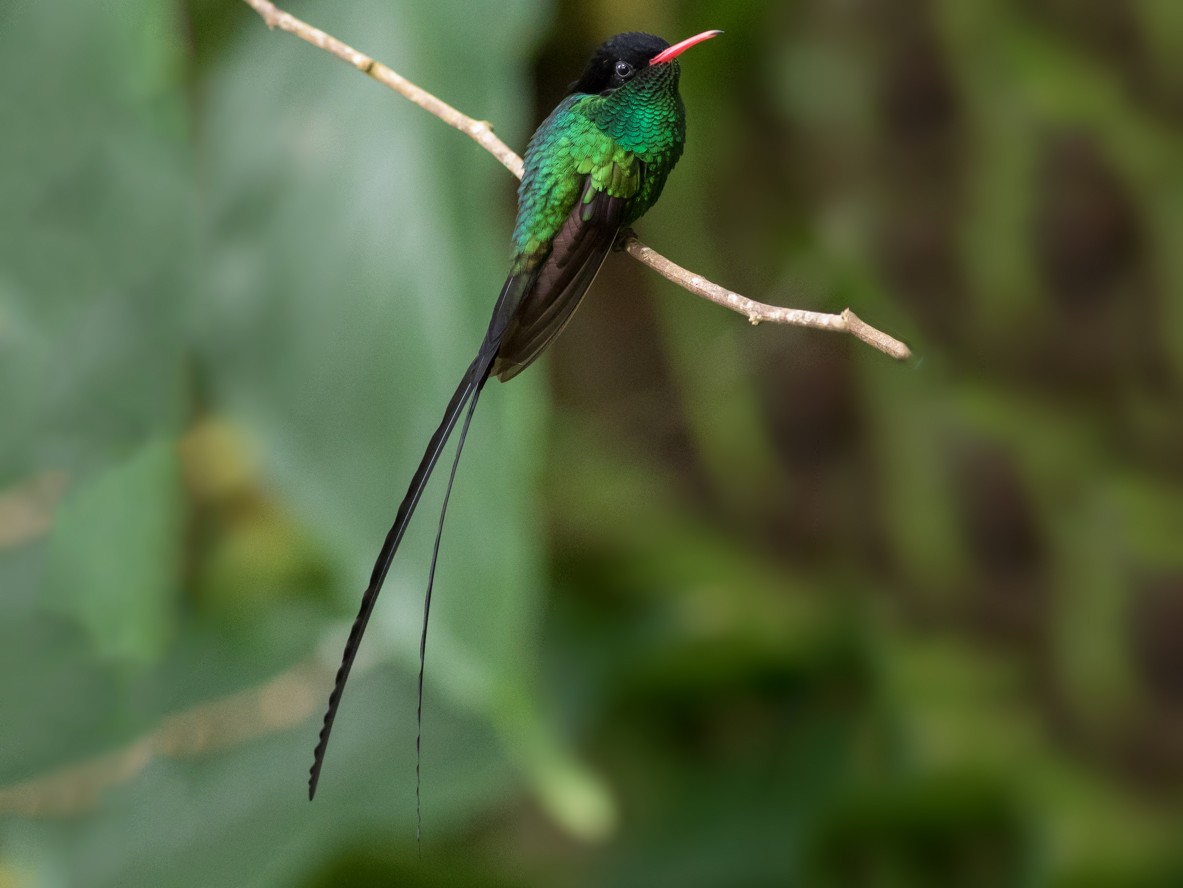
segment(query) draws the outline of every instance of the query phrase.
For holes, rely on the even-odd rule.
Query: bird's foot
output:
[[[613,247],[613,251],[622,251],[626,249],[628,240],[637,238],[634,230],[630,228],[624,228],[619,231],[614,242]]]

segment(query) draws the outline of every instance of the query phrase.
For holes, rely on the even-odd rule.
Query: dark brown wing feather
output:
[[[624,217],[629,200],[595,190],[589,177],[581,196],[553,239],[550,252],[534,271],[533,284],[521,299],[506,329],[492,372],[503,381],[511,379],[532,363],[566,325],[611,249]]]

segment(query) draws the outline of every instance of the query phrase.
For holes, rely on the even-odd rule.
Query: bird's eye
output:
[[[625,61],[617,61],[615,65],[615,73],[617,77],[623,80],[632,76],[634,70],[632,65]]]

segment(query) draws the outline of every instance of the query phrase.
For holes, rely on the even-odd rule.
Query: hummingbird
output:
[[[611,37],[597,48],[567,94],[531,136],[526,153],[512,238],[512,262],[480,347],[453,394],[417,468],[378,555],[343,652],[310,768],[309,797],[314,797],[340,701],[364,633],[396,551],[442,451],[463,414],[463,422],[442,505],[425,596],[419,655],[417,722],[421,727],[425,652],[432,591],[444,519],[459,459],[479,396],[491,376],[507,382],[528,367],[566,326],[620,234],[655,204],[683,151],[686,113],[679,92],[679,56],[687,49],[723,32],[711,29],[672,45],[654,35],[631,31]]]

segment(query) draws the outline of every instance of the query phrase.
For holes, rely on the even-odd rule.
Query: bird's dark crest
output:
[[[580,78],[569,86],[568,93],[599,94],[621,85],[616,70],[617,62],[624,61],[635,70],[641,70],[648,66],[651,59],[671,44],[658,36],[641,32],[627,32],[610,38],[598,47],[589,60]]]

